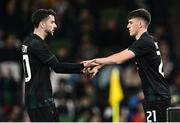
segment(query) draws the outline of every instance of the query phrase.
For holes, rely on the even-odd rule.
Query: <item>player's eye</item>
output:
[[[55,24],[55,21],[51,21],[51,24]]]

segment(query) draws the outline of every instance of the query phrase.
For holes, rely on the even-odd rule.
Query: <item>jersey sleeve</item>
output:
[[[37,42],[39,43],[34,43],[32,46],[32,51],[33,55],[34,55],[44,63],[46,63],[52,59],[54,57],[56,57],[54,55],[48,48],[44,43],[41,43]]]
[[[150,41],[146,41],[146,40],[141,39],[137,41],[136,41],[131,45],[129,46],[128,50],[132,50],[130,51],[134,52],[135,56],[141,56],[146,54],[150,52],[151,52],[151,51],[153,48],[153,46],[151,42]]]
[[[47,63],[49,66],[50,67],[57,73],[82,73],[82,71],[84,67],[84,65],[79,63],[60,63],[56,57],[54,57]]]

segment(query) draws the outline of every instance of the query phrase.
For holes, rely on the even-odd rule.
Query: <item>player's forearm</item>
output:
[[[117,53],[112,55],[108,57],[107,57],[111,63],[112,64],[122,64],[124,62],[123,59],[123,58],[121,53]]]
[[[69,63],[59,63],[59,64],[55,69],[54,67],[55,72],[60,73],[82,73],[83,67],[84,69],[83,64]]]
[[[117,64],[114,58],[113,60],[113,57],[105,57],[103,58],[99,58],[95,59],[96,63],[103,65],[106,65]]]
[[[51,59],[48,63],[51,68],[57,73],[82,73],[82,69],[84,68],[83,64],[73,63],[60,63],[56,58],[52,58],[54,59]]]
[[[109,65],[112,64],[121,64],[128,60],[133,58],[134,56],[135,58],[135,54],[131,51],[127,49],[124,50],[120,52],[107,57],[103,58],[96,59],[96,62],[100,64],[108,65],[109,63]]]

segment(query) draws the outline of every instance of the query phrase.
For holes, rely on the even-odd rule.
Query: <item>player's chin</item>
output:
[[[131,32],[130,31],[130,36],[134,36],[135,35]]]

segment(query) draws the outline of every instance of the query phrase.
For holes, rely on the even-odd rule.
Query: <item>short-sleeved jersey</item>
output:
[[[150,102],[158,100],[161,100],[170,99],[170,95],[168,83],[165,79],[164,76],[163,68],[163,64],[161,56],[159,46],[158,48],[158,44],[153,38],[153,37],[146,32],[144,33],[143,33],[141,37],[130,46],[129,47],[128,49],[135,53],[135,60],[137,64],[138,73],[139,73],[142,83],[142,87],[146,101]]]
[[[28,108],[33,108],[45,106],[51,104],[48,102],[53,102],[52,93],[52,88],[50,80],[50,69],[48,65],[46,63],[54,57],[55,57],[49,50],[45,41],[41,39],[41,38],[34,34],[31,34],[31,35],[27,37],[23,43],[22,47],[23,63],[24,72],[25,82],[25,103]]]

